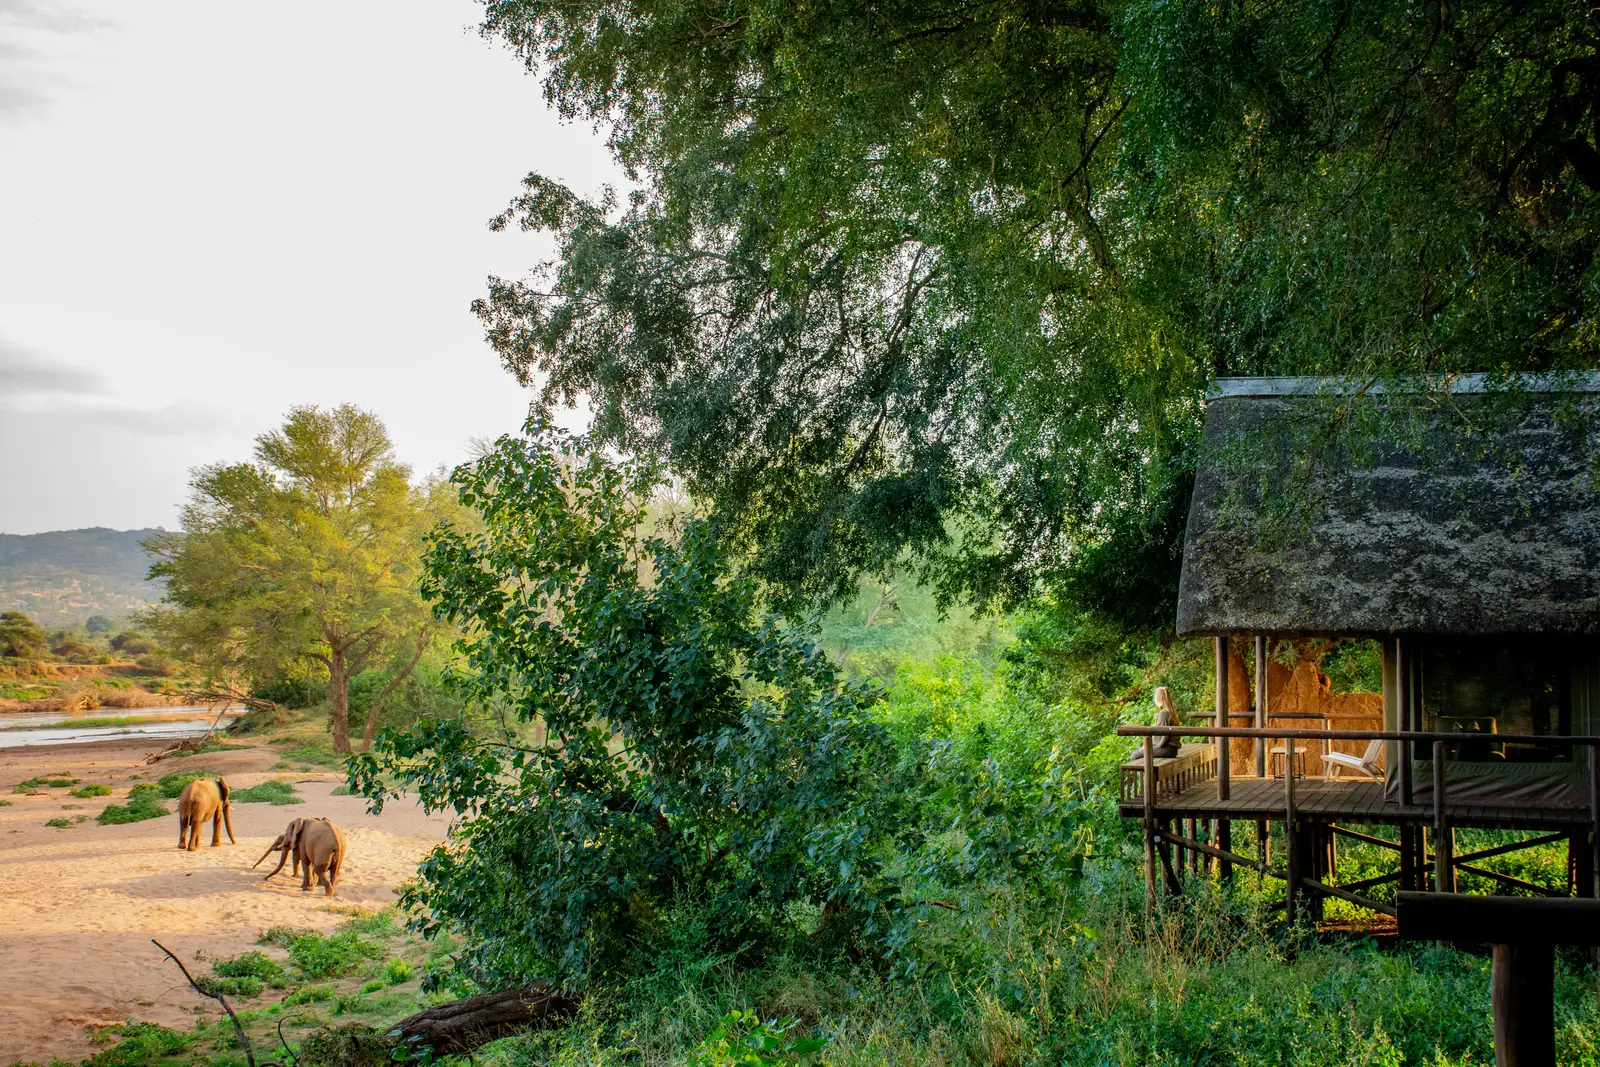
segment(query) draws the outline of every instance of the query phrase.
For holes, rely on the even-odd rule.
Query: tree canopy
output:
[[[523,380],[542,380],[546,403],[588,402],[600,440],[664,456],[714,508],[761,575],[802,600],[852,591],[855,574],[911,558],[950,595],[1016,600],[1043,589],[1143,624],[1170,605],[1205,382],[1225,374],[1436,374],[1589,368],[1597,362],[1600,32],[1582,4],[1327,2],[1291,4],[919,2],[890,4],[486,0],[483,28],[543,75],[548,96],[567,116],[610,124],[612,148],[639,184],[625,199],[585,199],[537,173],[496,224],[553,232],[560,254],[527,280],[494,279],[476,307],[503,362]]]
[[[167,579],[167,595],[148,621],[163,644],[204,668],[223,692],[247,691],[302,661],[312,661],[328,673],[335,750],[349,752],[349,679],[366,667],[394,663],[396,685],[413,669],[428,638],[431,619],[415,588],[423,528],[430,523],[427,494],[411,485],[410,470],[395,459],[385,427],[377,417],[348,404],[330,409],[295,407],[282,428],[257,437],[254,462],[201,467],[191,481],[192,496],[182,513],[182,532],[158,534],[146,543],[157,560],[150,577]],[[366,736],[370,738],[384,691],[369,707]]]

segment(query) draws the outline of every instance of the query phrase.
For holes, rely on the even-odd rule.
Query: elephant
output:
[[[253,867],[258,867],[274,850],[282,853],[277,866],[263,880],[272,878],[292,856],[294,863],[293,872],[302,875],[301,891],[311,890],[311,876],[315,871],[318,886],[325,887],[325,896],[332,896],[346,855],[346,842],[342,830],[326,818],[295,818],[270,845]]]
[[[212,847],[220,847],[220,828],[226,826],[230,844],[237,844],[232,831],[229,797],[230,789],[225,779],[219,777],[214,781],[197,778],[184,786],[178,798],[179,836],[178,848],[192,851],[198,849],[202,824],[209,818],[213,824]]]

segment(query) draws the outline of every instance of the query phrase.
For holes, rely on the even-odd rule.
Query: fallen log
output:
[[[581,1002],[581,994],[555,991],[546,983],[540,981],[531,988],[476,995],[430,1008],[400,1020],[383,1035],[409,1048],[426,1047],[436,1055],[469,1053],[481,1045],[522,1031],[555,1027],[563,1024],[575,1014]]]

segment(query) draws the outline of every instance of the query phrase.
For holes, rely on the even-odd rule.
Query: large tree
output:
[[[504,363],[522,379],[543,381],[547,403],[587,402],[602,440],[667,456],[778,587],[815,596],[853,589],[854,574],[912,556],[954,594],[1019,598],[1045,584],[1078,603],[1147,621],[1173,587],[1204,384],[1221,374],[1397,374],[1595,367],[1600,225],[1600,31],[1591,6],[1555,0],[1518,4],[1377,2],[1229,3],[778,0],[485,0],[485,28],[544,76],[547,95],[566,115],[610,124],[613,150],[639,184],[626,201],[588,200],[537,174],[497,224],[552,231],[559,257],[525,281],[494,279],[477,308]]]
[[[281,429],[257,437],[253,462],[200,467],[191,481],[192,496],[182,513],[182,532],[158,535],[146,544],[157,558],[150,577],[166,579],[166,596],[149,621],[168,647],[208,670],[222,690],[244,689],[308,660],[325,670],[330,687],[331,731],[335,750],[349,753],[349,681],[367,667],[391,667],[391,682],[373,701],[364,733],[369,744],[381,701],[411,672],[430,638],[431,617],[417,592],[418,561],[430,513],[428,494],[412,484],[410,469],[396,461],[385,427],[376,416],[347,404],[331,409],[295,407]]]

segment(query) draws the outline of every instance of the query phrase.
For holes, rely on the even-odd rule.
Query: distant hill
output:
[[[23,610],[45,628],[80,627],[90,615],[104,615],[120,619],[145,608],[161,598],[161,585],[145,580],[151,561],[139,542],[161,531],[154,529],[119,531],[101,527],[27,535],[0,534],[0,610]]]

